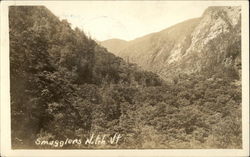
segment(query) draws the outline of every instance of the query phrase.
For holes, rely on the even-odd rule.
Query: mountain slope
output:
[[[241,22],[240,7],[209,7],[203,14],[201,18],[193,19],[178,24],[159,32],[155,33],[130,41],[122,48],[113,52],[124,58],[129,57],[131,61],[136,63],[145,69],[153,71],[159,74],[166,79],[174,74],[200,72],[208,71],[209,73],[213,73],[220,68],[224,68],[226,67],[231,68],[231,71],[235,71],[235,76],[240,70],[241,31]],[[112,47],[108,47],[109,50],[112,50]],[[113,46],[111,44],[107,46]]]
[[[51,134],[57,135],[57,137],[71,136],[75,135],[77,129],[81,129],[87,132],[98,127],[98,123],[93,122],[99,119],[105,120],[105,118],[111,121],[120,117],[120,103],[129,101],[130,97],[123,98],[122,94],[117,96],[112,96],[112,92],[133,92],[133,86],[144,88],[152,86],[162,85],[162,81],[156,74],[139,69],[136,65],[128,64],[122,59],[108,52],[102,47],[97,44],[94,40],[90,39],[79,29],[72,30],[69,23],[65,20],[61,21],[46,8],[42,6],[11,6],[9,10],[10,40],[10,79],[12,134],[12,144],[15,148],[19,145],[33,145],[37,136],[43,136],[47,137]],[[97,117],[101,115],[105,117]]]

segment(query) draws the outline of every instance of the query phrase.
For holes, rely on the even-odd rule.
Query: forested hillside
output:
[[[142,70],[134,64],[130,64],[110,53],[104,48],[88,37],[79,29],[72,30],[66,19],[61,21],[43,6],[10,6],[9,11],[10,45],[11,126],[12,148],[136,148],[242,148],[241,129],[241,85],[224,75],[214,75],[211,79],[201,72],[193,75],[180,74],[170,83],[161,80],[157,74]],[[50,141],[69,138],[85,139],[92,134],[106,134],[111,137],[116,133],[123,134],[120,142],[116,145],[66,145],[62,147],[44,146],[34,144],[37,139]]]

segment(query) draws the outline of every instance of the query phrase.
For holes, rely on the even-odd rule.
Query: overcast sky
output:
[[[67,19],[71,23],[73,28],[77,26],[85,31],[85,33],[89,35],[93,38],[97,40],[101,41],[113,38],[117,38],[127,40],[131,40],[136,38],[153,32],[157,32],[170,26],[183,21],[191,18],[200,17],[204,11],[208,6],[215,5],[216,2],[200,1],[187,1],[183,2],[179,1],[174,2],[166,1],[96,1],[83,1],[75,3],[73,2],[65,1],[64,3],[56,4],[46,4],[47,8],[53,12],[57,16],[61,19]]]

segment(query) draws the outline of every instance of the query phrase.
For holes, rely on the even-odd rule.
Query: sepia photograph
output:
[[[212,1],[186,1],[182,2],[164,1],[87,1],[73,2],[65,1],[61,2],[21,4],[12,3],[6,7],[7,13],[8,46],[7,61],[9,69],[9,133],[11,150],[152,150],[174,150],[183,149],[187,150],[200,149],[238,150],[249,149],[244,147],[243,126],[243,106],[248,107],[249,100],[244,101],[243,90],[243,60],[249,59],[241,56],[250,50],[243,52],[242,29],[248,19],[242,17],[245,5],[241,3],[216,3]]]

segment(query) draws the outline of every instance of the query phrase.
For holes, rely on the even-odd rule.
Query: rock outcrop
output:
[[[167,78],[180,73],[185,73],[204,72],[212,73],[222,71],[226,68],[236,71],[240,73],[241,69],[241,8],[237,6],[230,7],[222,6],[208,7],[200,18],[188,20],[156,33],[150,34],[146,36],[127,42],[123,46],[119,45],[120,49],[114,49],[113,47],[102,44],[105,46],[113,53],[123,58],[130,58],[131,61],[139,65],[143,68],[158,73],[162,78]]]

